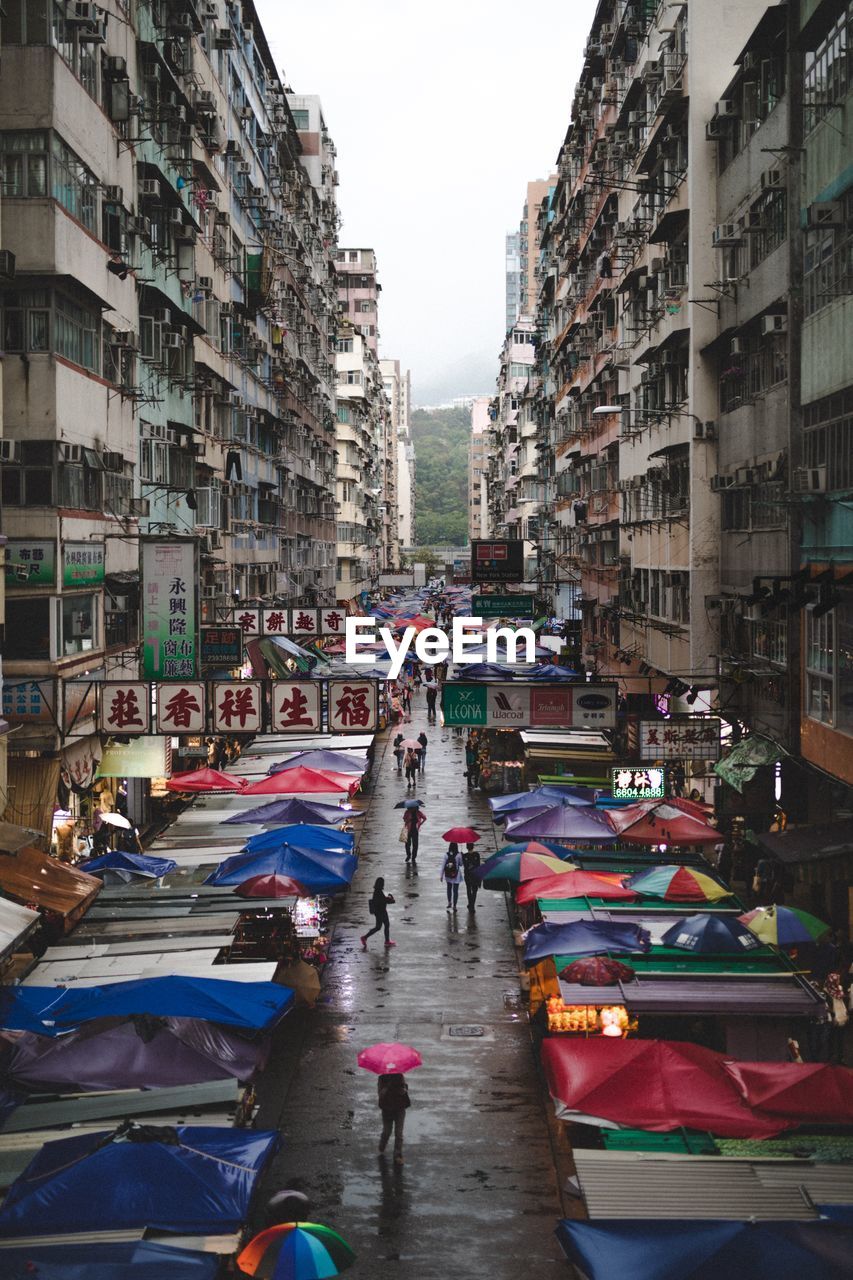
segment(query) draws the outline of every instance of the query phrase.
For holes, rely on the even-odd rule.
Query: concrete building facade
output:
[[[468,532],[470,540],[486,538],[490,533],[488,502],[488,480],[491,421],[489,396],[475,398],[471,406],[471,436],[469,446],[468,475]]]

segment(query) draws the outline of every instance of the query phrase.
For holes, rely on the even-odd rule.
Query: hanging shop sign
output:
[[[105,544],[99,543],[68,542],[62,546],[62,585],[67,588],[102,585],[105,580]]]
[[[141,544],[142,661],[140,674],[143,679],[192,679],[198,675],[198,620],[197,597],[198,569],[198,541],[194,539],[171,540],[145,539]]]
[[[223,625],[221,626],[202,626],[200,630],[200,661],[202,671],[219,669],[224,670],[240,666],[242,662],[243,648],[243,633],[240,627],[235,625]]]
[[[452,726],[519,728],[566,728],[577,727],[614,728],[616,724],[616,685],[591,684],[572,685],[540,683],[536,685],[516,683],[474,684],[452,682],[444,685],[442,705],[445,723]]]
[[[5,549],[5,580],[7,588],[38,587],[52,586],[55,584],[56,560],[56,544],[53,540],[8,539]]]
[[[665,797],[665,780],[664,769],[623,767],[612,769],[611,793],[615,798],[631,800],[660,799]]]
[[[505,617],[510,618],[529,618],[534,616],[534,596],[530,594],[514,594],[496,595],[476,595],[472,601],[472,613],[485,618]]]
[[[171,753],[168,738],[150,736],[126,742],[108,741],[97,771],[97,777],[134,778],[167,778],[171,772]]]
[[[639,721],[639,748],[640,758],[645,761],[668,760],[699,760],[715,762],[720,759],[720,719],[686,717],[651,721]]]
[[[344,634],[346,611],[343,607],[318,608],[257,608],[249,606],[233,608],[230,612],[231,624],[239,627],[244,637],[284,636],[303,641],[315,636],[340,636]]]
[[[248,735],[323,732],[324,722],[331,733],[374,733],[378,726],[378,683],[374,680],[321,681],[308,679],[300,680],[149,681],[101,682],[94,686],[97,693],[97,730],[120,739],[147,736],[199,736],[207,733]],[[67,682],[65,689],[73,691],[77,685],[90,687],[91,682]]]
[[[17,722],[56,724],[56,680],[30,681],[9,681],[8,679],[3,682],[2,701],[4,719]]]
[[[484,582],[521,582],[524,577],[524,544],[522,540],[496,542],[479,540],[472,540],[471,563],[471,575],[473,583]]]

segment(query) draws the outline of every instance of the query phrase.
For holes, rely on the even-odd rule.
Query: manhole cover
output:
[[[456,1038],[472,1038],[483,1037],[485,1034],[485,1027],[481,1025],[473,1024],[450,1026],[448,1029],[449,1036]]]

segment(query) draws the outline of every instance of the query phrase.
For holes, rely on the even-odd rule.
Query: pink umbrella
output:
[[[462,843],[474,843],[480,840],[481,836],[476,830],[471,827],[458,826],[460,827],[453,827],[443,833],[442,839],[449,842]]]
[[[298,881],[288,876],[272,873],[253,875],[234,888],[233,893],[245,898],[281,898],[310,896],[309,891]]]
[[[404,1073],[422,1065],[421,1055],[413,1047],[397,1042],[378,1043],[359,1052],[357,1060],[359,1066],[377,1074]]]
[[[212,768],[204,768],[178,775],[166,782],[166,788],[171,791],[188,793],[241,792],[245,785],[245,780]]]

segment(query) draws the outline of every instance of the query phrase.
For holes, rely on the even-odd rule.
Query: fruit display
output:
[[[549,1031],[579,1034],[587,1036],[598,1035],[624,1037],[637,1030],[637,1021],[630,1019],[627,1009],[620,1005],[597,1006],[591,1005],[566,1005],[561,997],[553,996],[547,1000],[547,1022]]]

